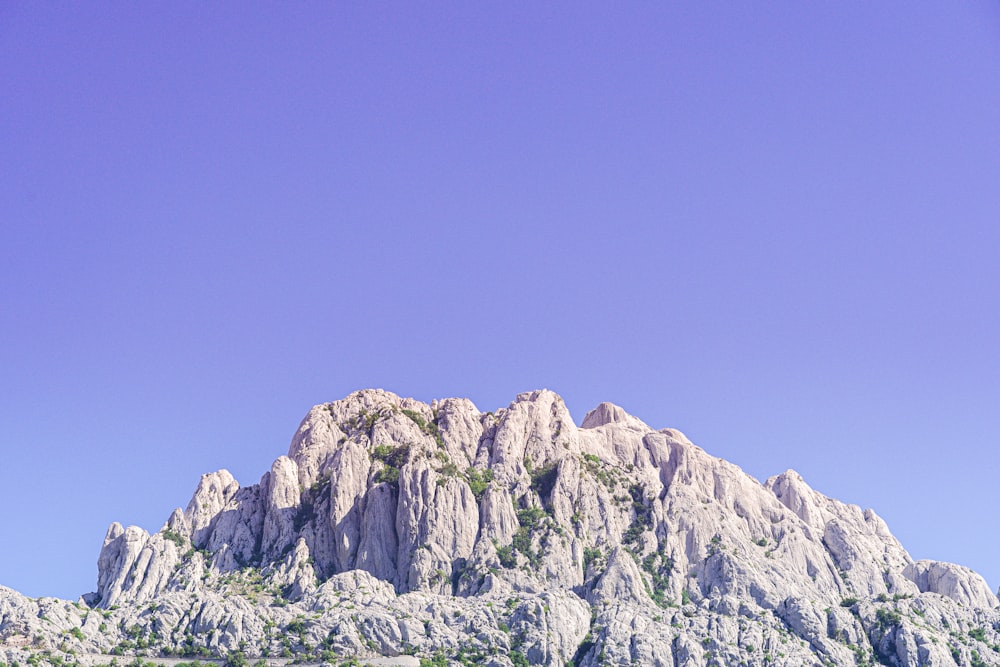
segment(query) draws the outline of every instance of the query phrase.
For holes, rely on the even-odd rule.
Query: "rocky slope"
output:
[[[468,399],[448,399],[426,404],[375,389],[310,409],[288,448],[255,485],[241,487],[225,469],[202,477],[186,510],[176,510],[158,533],[112,524],[99,557],[97,591],[74,603],[50,599],[31,600],[0,587],[0,661],[87,661],[86,654],[288,657],[338,664],[343,658],[415,654],[438,664],[543,665],[1000,665],[1000,611],[997,598],[978,574],[955,564],[912,560],[876,513],[824,497],[791,470],[761,483],[730,463],[710,456],[674,429],[654,430],[616,406],[602,403],[577,427],[558,395],[548,391],[521,394],[508,408],[482,414]]]

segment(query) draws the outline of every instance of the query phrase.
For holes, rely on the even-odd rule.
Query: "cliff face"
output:
[[[241,487],[225,469],[202,477],[186,510],[176,510],[158,534],[112,524],[99,557],[98,591],[85,600],[96,612],[66,613],[58,637],[41,632],[50,651],[57,640],[81,650],[167,650],[188,654],[244,649],[250,655],[397,655],[406,651],[503,666],[523,658],[534,664],[748,665],[883,664],[910,665],[1000,664],[999,602],[979,575],[954,564],[912,560],[876,513],[824,497],[791,470],[761,483],[728,462],[710,456],[674,429],[653,430],[615,405],[601,404],[577,428],[558,395],[545,391],[522,394],[506,409],[481,414],[468,399],[446,399],[429,405],[374,389],[310,409],[288,448],[256,485]],[[9,647],[37,632],[38,602],[0,594],[0,635]],[[91,616],[104,619],[104,631],[88,627]]]

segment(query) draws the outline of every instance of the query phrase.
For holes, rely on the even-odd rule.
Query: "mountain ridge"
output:
[[[441,399],[428,404],[380,390],[360,390],[341,400],[314,406],[299,425],[286,454],[278,457],[256,485],[241,486],[225,469],[203,475],[186,509],[176,509],[158,533],[112,523],[99,556],[97,591],[51,615],[6,588],[0,595],[0,650],[16,656],[41,636],[36,651],[147,652],[189,655],[285,655],[336,661],[339,657],[415,654],[460,663],[510,664],[793,665],[889,664],[908,665],[1000,664],[1000,603],[981,577],[967,568],[937,561],[914,561],[875,512],[822,496],[791,469],[762,483],[727,461],[710,456],[675,429],[653,429],[618,406],[602,402],[577,427],[559,396],[547,390],[522,393],[506,408],[483,414],[467,399]],[[56,632],[29,619],[57,616]],[[87,626],[92,613],[106,622]],[[73,609],[86,616],[75,626]]]

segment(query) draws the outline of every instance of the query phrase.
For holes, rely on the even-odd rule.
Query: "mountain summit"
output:
[[[46,597],[35,601],[0,587],[0,658],[105,664],[104,655],[227,657],[230,662],[261,658],[336,663],[353,658],[395,657],[395,664],[559,665],[755,666],[772,665],[1000,665],[1000,603],[980,575],[956,564],[912,560],[876,513],[823,496],[790,470],[761,483],[732,464],[709,455],[674,429],[654,430],[615,404],[601,403],[577,427],[559,396],[547,390],[521,394],[506,408],[483,414],[467,399],[444,399],[427,404],[379,390],[365,390],[309,410],[287,449],[255,485],[242,487],[225,469],[203,476],[185,510],[176,509],[158,533],[112,523],[99,556],[97,590],[73,604]]]

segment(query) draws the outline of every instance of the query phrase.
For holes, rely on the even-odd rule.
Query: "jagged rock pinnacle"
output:
[[[135,633],[153,633],[159,651],[220,654],[242,648],[255,655],[286,653],[317,657],[396,655],[409,651],[504,666],[524,660],[532,664],[770,665],[853,664],[949,665],[965,658],[1000,665],[997,599],[978,575],[957,565],[912,559],[875,512],[827,498],[790,470],[761,483],[726,461],[710,456],[674,429],[654,430],[615,404],[601,403],[577,427],[560,397],[547,389],[521,394],[506,408],[483,413],[467,399],[443,399],[427,404],[380,390],[365,390],[309,410],[287,449],[256,484],[241,487],[225,469],[202,476],[186,509],[173,512],[159,533],[112,524],[100,553],[97,592],[84,598],[115,623],[100,631],[69,611],[42,614],[40,604],[4,590],[0,636],[16,654],[15,637],[39,635],[50,646],[61,640],[83,652],[136,649]]]

